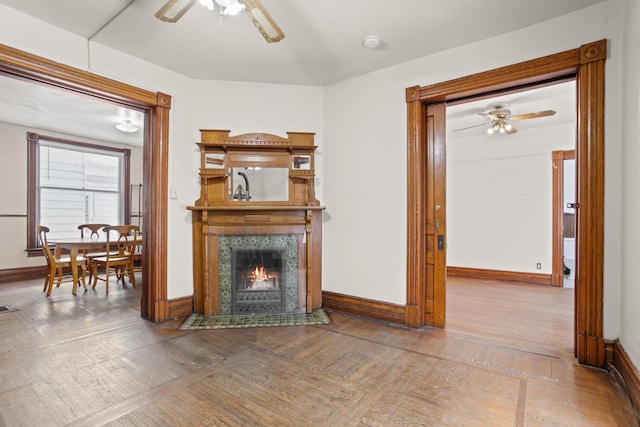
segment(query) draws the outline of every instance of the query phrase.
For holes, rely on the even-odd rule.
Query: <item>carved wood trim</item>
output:
[[[32,81],[49,84],[105,99],[144,109],[157,105],[157,97],[156,93],[85,71],[13,48],[0,43],[0,70]]]
[[[577,339],[576,346],[578,361],[588,365],[600,367],[604,366],[603,311],[604,243],[604,94],[606,41],[597,42],[583,46],[583,50],[590,61],[580,65],[577,76],[578,117],[576,157],[576,167],[578,179],[577,191],[576,228],[576,328]]]
[[[167,173],[168,167],[169,110],[171,103],[171,96],[164,94],[150,91],[59,63],[4,45],[0,43],[0,71],[14,77],[25,79],[34,82],[54,86],[145,111],[146,115],[143,182],[144,188],[144,214],[146,219],[143,223],[143,265],[141,311],[142,317],[155,322],[166,320],[168,315],[166,269],[167,226],[166,222],[168,183]]]
[[[418,98],[418,88],[407,88],[407,114],[408,118],[407,137],[407,145],[409,161],[407,172],[407,187],[409,207],[407,221],[407,253],[415,256],[407,256],[407,309],[405,322],[407,326],[418,328],[425,324],[425,315],[422,303],[425,299],[425,272],[423,266],[427,265],[427,251],[426,232],[422,226],[427,222],[425,208],[426,199],[425,178],[423,172],[426,168],[426,148],[424,143],[425,135],[424,129],[425,125],[423,107]]]
[[[407,88],[408,165],[407,170],[408,205],[407,280],[407,306],[405,323],[409,326],[419,327],[425,324],[424,312],[426,308],[424,289],[427,277],[424,239],[428,226],[424,216],[424,194],[428,185],[424,145],[425,137],[424,121],[427,106],[442,101],[459,101],[468,97],[485,96],[491,92],[505,90],[522,90],[535,85],[576,78],[578,99],[578,123],[577,166],[579,173],[577,227],[577,256],[579,260],[576,277],[576,315],[577,334],[576,351],[580,363],[601,367],[604,365],[604,343],[602,335],[603,252],[604,172],[604,64],[606,57],[606,40],[601,40],[575,49],[457,79],[419,88],[419,98],[414,97],[415,87]]]
[[[483,280],[502,281],[526,283],[549,286],[551,283],[551,275],[547,274],[519,272],[512,271],[496,270],[472,268],[451,266],[447,266],[447,276],[454,277],[479,279]]]
[[[581,49],[575,49],[495,69],[465,77],[419,88],[419,100],[433,102],[447,101],[476,96],[493,92],[539,84],[541,82],[564,78],[569,75],[575,74],[580,63]]]
[[[351,296],[341,294],[332,292],[324,291],[322,294],[322,305],[324,308],[362,317],[390,322],[400,324],[405,324],[405,307],[399,305]]]

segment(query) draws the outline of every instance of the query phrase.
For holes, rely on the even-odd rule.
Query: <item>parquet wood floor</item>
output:
[[[579,366],[572,354],[572,293],[547,287],[479,282],[457,279],[448,281],[448,329],[412,330],[328,311],[333,324],[316,326],[178,331],[182,318],[154,324],[139,318],[140,290],[114,285],[107,296],[101,288],[72,296],[69,288],[54,289],[48,299],[41,291],[41,280],[0,284],[0,304],[18,305],[19,311],[0,314],[0,426],[297,426],[306,425],[329,426],[637,426],[623,391],[606,371]]]

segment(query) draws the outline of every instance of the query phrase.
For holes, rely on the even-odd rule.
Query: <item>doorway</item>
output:
[[[446,296],[445,292],[446,244],[445,185],[443,172],[445,132],[445,102],[502,90],[521,90],[530,86],[572,79],[577,81],[577,128],[576,165],[578,180],[576,226],[576,254],[577,258],[575,311],[576,315],[576,355],[580,363],[601,367],[605,364],[602,328],[603,254],[604,249],[603,224],[596,218],[602,218],[604,213],[604,188],[602,178],[604,171],[604,64],[606,59],[606,39],[571,50],[498,69],[426,87],[411,87],[406,89],[408,129],[408,228],[407,253],[411,254],[407,263],[407,301],[405,309],[405,324],[412,327],[428,325],[445,328]]]
[[[14,77],[28,80],[39,84],[48,85],[108,101],[145,112],[147,118],[145,128],[143,179],[143,203],[144,209],[143,240],[141,317],[156,322],[169,318],[169,307],[167,297],[167,238],[168,160],[169,110],[171,106],[171,96],[157,92],[152,92],[55,62],[5,45],[0,44],[0,71]]]
[[[446,316],[447,328],[457,332],[464,331],[491,341],[506,342],[518,348],[522,345],[530,351],[574,352],[573,290],[550,289],[553,257],[553,200],[555,170],[551,160],[560,149],[571,150],[575,149],[576,105],[575,79],[565,82],[508,94],[503,93],[446,104],[446,201],[447,247]],[[554,328],[547,328],[548,323],[537,320],[553,321]],[[504,118],[503,122],[493,120],[498,116]],[[510,129],[492,129],[501,125]]]

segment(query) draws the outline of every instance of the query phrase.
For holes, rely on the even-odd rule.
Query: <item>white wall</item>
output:
[[[640,162],[640,56],[640,3],[636,0],[625,0],[625,18],[626,40],[625,52],[626,56],[626,65],[624,69],[624,105],[620,126],[623,131],[624,146],[622,168],[623,172],[622,187],[622,243],[622,287],[619,301],[607,302],[607,308],[614,303],[621,303],[621,325],[620,342],[636,366],[640,368],[640,311],[638,307],[640,300],[640,269],[638,268],[640,256],[640,194],[639,190],[640,174],[639,168]],[[605,257],[609,258],[611,254],[607,253]]]
[[[0,186],[0,198],[2,202],[0,209],[0,215],[18,215],[14,217],[0,216],[0,234],[3,238],[4,245],[0,245],[0,269],[7,269],[20,267],[46,265],[44,257],[28,257],[25,251],[27,239],[27,147],[26,132],[34,132],[48,136],[82,142],[105,145],[117,148],[131,149],[130,163],[131,167],[130,178],[132,183],[142,182],[142,147],[134,147],[126,145],[116,144],[36,129],[23,127],[5,123],[0,123],[0,139],[2,143],[3,153],[0,157],[0,178],[5,184]]]
[[[620,130],[611,119],[622,112],[616,101],[622,96],[620,81],[622,48],[620,0],[612,0],[556,19],[502,36],[461,47],[328,86],[325,91],[324,200],[327,208],[324,232],[323,263],[323,288],[330,291],[399,304],[406,302],[406,115],[405,88],[416,85],[423,86],[575,48],[582,44],[606,38],[611,40],[607,64],[606,171],[605,265],[604,336],[610,339],[619,335],[620,249],[617,243],[620,237],[619,221],[620,209],[619,178],[617,174],[620,164]]]
[[[510,135],[488,135],[484,132],[477,132],[471,137],[451,139],[447,141],[447,264],[453,266],[522,272],[551,274],[552,248],[552,151],[575,149],[575,123],[569,122],[557,125],[526,130]],[[536,263],[541,263],[541,269],[537,270]]]

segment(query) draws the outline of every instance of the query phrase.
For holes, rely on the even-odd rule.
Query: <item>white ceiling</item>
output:
[[[283,84],[324,85],[522,28],[598,3],[603,0],[450,0],[437,2],[430,0],[260,0],[285,34],[285,39],[278,43],[267,44],[245,13],[232,17],[223,17],[196,4],[176,23],[164,23],[153,16],[167,0],[0,0],[2,4],[91,40],[193,78]],[[113,132],[113,124],[120,117],[133,113],[114,106],[78,99],[77,95],[59,92],[52,95],[49,88],[31,87],[27,83],[0,77],[0,121],[62,132],[54,126],[64,127],[64,132],[86,137],[128,143],[142,143],[141,131],[131,136]],[[382,38],[382,45],[376,50],[365,49],[361,41],[370,33]],[[134,114],[132,119],[142,125],[142,117]],[[95,123],[93,112],[104,119]]]
[[[0,122],[12,124],[34,129],[60,133],[119,144],[142,146],[143,140],[144,114],[138,111],[129,109],[94,98],[51,86],[47,86],[5,76],[0,73]],[[123,133],[114,127],[124,119],[129,119],[139,130],[133,133]]]

